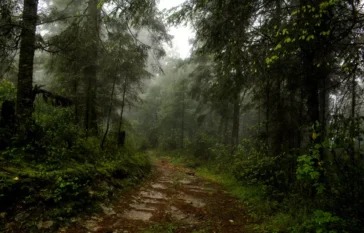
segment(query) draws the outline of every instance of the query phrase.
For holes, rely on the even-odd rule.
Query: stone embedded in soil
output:
[[[157,209],[154,207],[148,206],[147,204],[143,203],[137,203],[133,204],[129,204],[130,207],[136,209],[136,210],[147,211],[154,211]]]
[[[163,203],[163,199],[159,200],[158,198],[158,200],[152,199],[140,199],[132,201],[135,203],[153,204],[161,204]]]
[[[179,181],[181,184],[185,184],[186,186],[186,184],[190,184],[194,181],[187,179],[183,179]]]
[[[162,200],[160,199],[166,199],[166,195],[160,192],[154,191],[144,191],[140,192],[140,195],[143,197],[154,199]]]
[[[166,179],[159,179],[158,182],[161,183],[173,184],[173,181],[170,179],[164,178]]]
[[[194,185],[187,185],[183,187],[187,188],[186,189],[193,190],[197,190],[211,192],[217,191],[215,189],[207,187]]]
[[[52,227],[54,223],[53,221],[40,221],[37,225],[38,229],[48,229]]]
[[[163,189],[164,190],[168,188],[164,185],[159,183],[154,183],[156,184],[151,184],[151,187],[155,189]]]
[[[200,194],[206,194],[209,192],[202,189],[185,189],[185,192],[190,192]]]
[[[105,205],[101,204],[100,206],[105,214],[109,216],[111,215],[115,215],[116,213],[113,209],[112,207],[106,207]]]
[[[99,225],[97,221],[93,220],[88,220],[87,222],[86,220],[84,227],[89,230],[94,232],[98,231],[101,227]]]
[[[176,207],[172,206],[169,212],[170,212],[172,219],[178,221],[191,223],[189,222],[195,222],[196,220],[197,219],[193,216],[189,214],[187,214],[182,211]]]
[[[201,208],[205,206],[207,204],[205,203],[200,199],[194,197],[181,193],[178,195],[178,199],[183,200],[185,203],[190,204],[194,207],[199,208]]]
[[[129,210],[125,212],[124,211],[123,217],[128,219],[133,220],[149,221],[153,214],[149,212],[140,211],[136,210]]]

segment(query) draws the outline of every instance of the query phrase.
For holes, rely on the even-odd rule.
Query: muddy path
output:
[[[102,204],[103,213],[90,217],[79,222],[75,222],[73,226],[59,231],[66,233],[128,233],[147,232],[152,233],[156,232],[167,233],[199,233],[208,232],[235,233],[250,232],[246,227],[249,220],[241,203],[231,196],[219,185],[213,182],[197,177],[187,169],[175,166],[165,160],[161,160],[155,164],[156,171],[154,176],[140,187],[123,195],[119,200],[108,206]]]

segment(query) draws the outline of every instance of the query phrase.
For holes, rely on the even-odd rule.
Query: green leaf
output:
[[[100,0],[100,1],[97,6],[97,9],[101,9],[105,1],[106,0]]]
[[[278,49],[282,48],[282,45],[279,43],[275,48],[275,50],[279,50]]]
[[[284,42],[287,43],[289,43],[293,40],[289,37],[287,37]]]
[[[311,35],[307,37],[306,40],[306,41],[310,41],[312,39],[313,40],[315,38],[314,35]]]

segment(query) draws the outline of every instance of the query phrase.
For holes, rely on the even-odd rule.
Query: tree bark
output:
[[[183,80],[182,95],[182,114],[181,118],[182,116],[181,123],[181,147],[183,150],[184,146],[184,137],[185,121],[185,93],[184,94],[185,90],[185,80]]]
[[[74,110],[75,118],[74,118],[76,126],[80,121],[79,112],[79,101],[78,94],[79,80],[76,78],[74,78],[73,83],[73,92],[74,98],[73,96],[74,106]]]
[[[33,110],[33,103],[34,99],[33,90],[33,67],[35,50],[36,32],[37,15],[38,5],[38,0],[24,0],[24,5],[22,21],[23,21],[21,36],[20,52],[19,61],[19,68],[17,90],[17,105],[16,110],[19,117],[20,123],[25,122],[31,118]]]
[[[107,136],[110,126],[110,122],[112,109],[113,103],[114,94],[116,82],[116,76],[113,81],[112,91],[111,93],[110,100],[110,104],[108,114],[106,129],[100,146],[103,151],[104,148],[104,144],[106,140]]]
[[[238,90],[236,90],[234,94],[234,100],[233,106],[234,104],[233,115],[233,119],[232,134],[232,138],[231,142],[232,148],[234,148],[238,145],[239,141],[239,137],[240,119],[240,98]]]
[[[85,121],[85,128],[88,136],[91,130],[92,133],[97,133],[97,127],[96,103],[97,93],[96,95],[97,87],[97,63],[98,51],[99,29],[99,11],[97,7],[99,1],[95,0],[89,0],[88,6],[89,16],[87,24],[88,28],[88,34],[90,38],[86,47],[88,52],[89,62],[89,66],[84,68],[84,77],[87,83],[86,96]]]
[[[127,86],[127,77],[125,77],[123,89],[122,106],[121,105],[120,118],[118,130],[118,143],[120,147],[121,145],[120,146],[121,139],[121,132],[123,121],[123,116],[125,105],[126,94]]]
[[[224,118],[224,143],[225,145],[229,145],[229,141],[230,137],[228,135],[229,124],[229,120],[230,116],[226,116],[228,117]]]

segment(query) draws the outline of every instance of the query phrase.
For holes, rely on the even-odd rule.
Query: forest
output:
[[[158,0],[0,0],[0,232],[167,232],[171,233],[236,232],[314,232],[319,233],[364,232],[364,152],[362,144],[364,137],[364,3],[359,0],[186,0],[169,9],[160,9]],[[230,197],[221,196],[219,188],[209,193],[212,198],[230,199],[242,206],[242,210],[219,219],[195,218],[191,228],[184,228],[188,218],[155,220],[151,216],[152,227],[145,221],[132,223],[146,228],[135,230],[116,213],[124,228],[64,231],[65,227],[99,212],[115,212],[104,205],[119,200],[129,201],[125,192],[133,192],[149,180],[167,179],[176,169],[197,182],[220,184]],[[187,26],[193,31],[190,55],[184,59],[172,50],[173,38],[169,28]],[[158,184],[160,190],[177,190],[191,181],[167,187]],[[194,212],[209,213],[211,204],[206,207],[195,206]],[[247,221],[240,225],[242,212]],[[221,209],[233,208],[219,204]],[[171,198],[167,202],[177,205]]]

